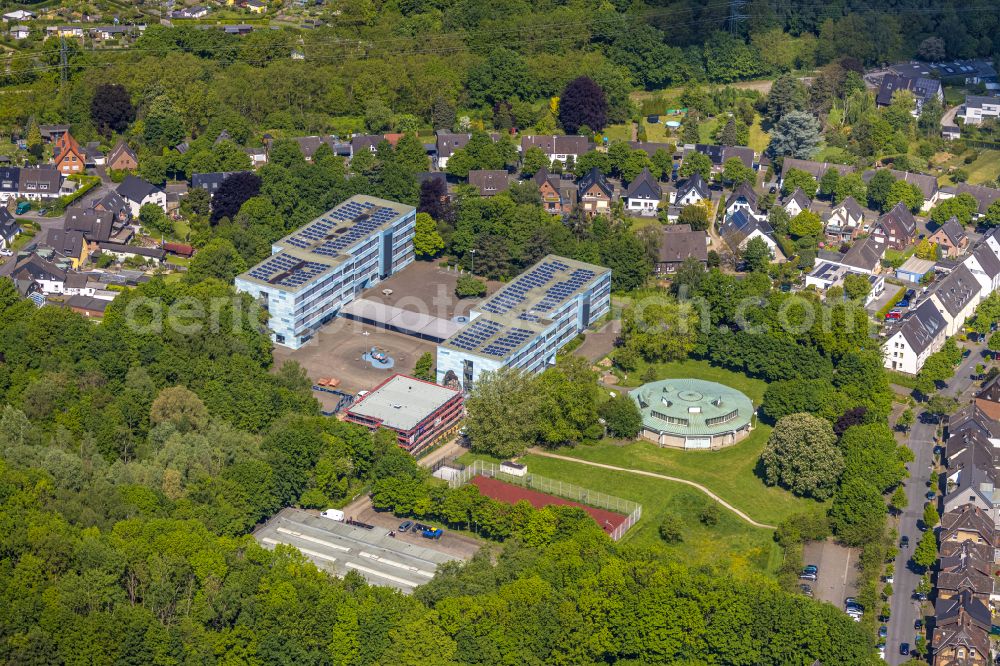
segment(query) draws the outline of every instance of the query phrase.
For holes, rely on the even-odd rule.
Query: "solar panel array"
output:
[[[324,256],[335,257],[382,226],[397,217],[399,213],[391,208],[353,201],[347,201],[286,239],[288,245]]]
[[[573,272],[568,280],[558,282],[547,290],[545,297],[537,304],[535,305],[534,309],[541,312],[547,312],[565,301],[577,291],[581,287],[589,281],[595,276],[595,272],[587,269],[578,269]]]
[[[496,314],[505,314],[517,306],[525,303],[527,292],[544,287],[554,278],[557,272],[569,270],[569,266],[557,260],[543,263],[525,273],[481,306],[484,311]]]
[[[487,340],[495,335],[503,329],[503,325],[497,322],[487,320],[479,319],[470,324],[454,338],[450,340],[450,344],[456,347],[470,351],[476,350]]]
[[[326,265],[314,262],[305,261],[283,253],[279,253],[264,261],[249,272],[250,277],[275,285],[292,288],[296,288],[304,284],[328,268]]]
[[[516,327],[508,329],[505,333],[483,348],[483,353],[499,357],[505,357],[520,347],[523,343],[534,335],[532,331]]]

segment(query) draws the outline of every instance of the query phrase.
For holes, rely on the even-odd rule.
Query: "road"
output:
[[[911,547],[900,550],[895,561],[894,572],[893,594],[890,600],[891,613],[888,625],[886,660],[889,664],[900,664],[908,659],[899,654],[899,643],[906,642],[913,646],[915,641],[914,620],[925,617],[925,611],[920,602],[912,598],[921,576],[908,567],[908,561],[922,534],[917,528],[917,521],[922,518],[923,510],[933,458],[934,439],[938,425],[931,422],[924,423],[919,414],[906,439],[907,446],[913,451],[915,459],[908,466],[911,476],[903,482],[907,498],[907,509],[899,516],[898,533],[909,537]],[[964,397],[974,389],[972,377],[976,363],[982,362],[983,345],[966,344],[972,352],[963,362],[946,388],[940,392],[945,395],[960,398]],[[929,601],[926,605],[926,614],[932,614]]]

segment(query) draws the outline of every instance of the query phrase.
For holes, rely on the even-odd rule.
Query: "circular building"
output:
[[[751,400],[741,392],[718,383],[694,379],[668,379],[645,384],[629,393],[640,409],[643,423],[641,437],[664,447],[691,449],[717,449],[732,445],[746,437],[752,429],[752,419],[755,409]]]

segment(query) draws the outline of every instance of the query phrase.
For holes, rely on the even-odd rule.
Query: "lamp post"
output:
[[[474,262],[476,250],[477,249],[473,248],[471,250],[470,248],[471,260],[471,271],[474,276]]]

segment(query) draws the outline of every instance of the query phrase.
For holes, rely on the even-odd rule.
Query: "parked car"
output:
[[[884,625],[881,625],[879,629],[878,634],[880,638],[885,638],[887,635],[887,626],[883,624]]]
[[[422,536],[428,539],[437,540],[441,538],[443,531],[441,528],[430,530],[430,529],[422,531]]]
[[[896,306],[899,308],[909,308],[910,306],[910,302],[909,300],[904,298],[897,302]]]
[[[925,495],[926,499],[930,501],[930,500],[934,500],[936,497],[936,493],[933,491],[928,491]]]
[[[897,309],[893,309],[886,313],[885,318],[887,320],[897,320],[901,319],[902,315],[901,311]]]
[[[900,644],[899,651],[900,655],[907,656],[910,652],[910,648],[908,643],[904,642]]]
[[[914,592],[913,597],[913,599],[920,601],[926,601],[928,598],[927,594],[922,592]]]
[[[806,584],[800,584],[799,586],[801,591],[808,597],[813,597],[814,593],[810,585]]]
[[[905,535],[901,537],[900,542],[900,548],[908,548],[909,546],[909,537]]]
[[[923,622],[922,618],[917,618],[914,623],[914,629],[918,631],[921,631],[923,627]]]
[[[399,525],[398,530],[401,533],[409,531],[413,527],[414,523],[410,520],[405,520]]]
[[[905,292],[904,297],[904,299],[908,300],[912,300],[916,297],[916,293],[915,289],[909,289]]]

